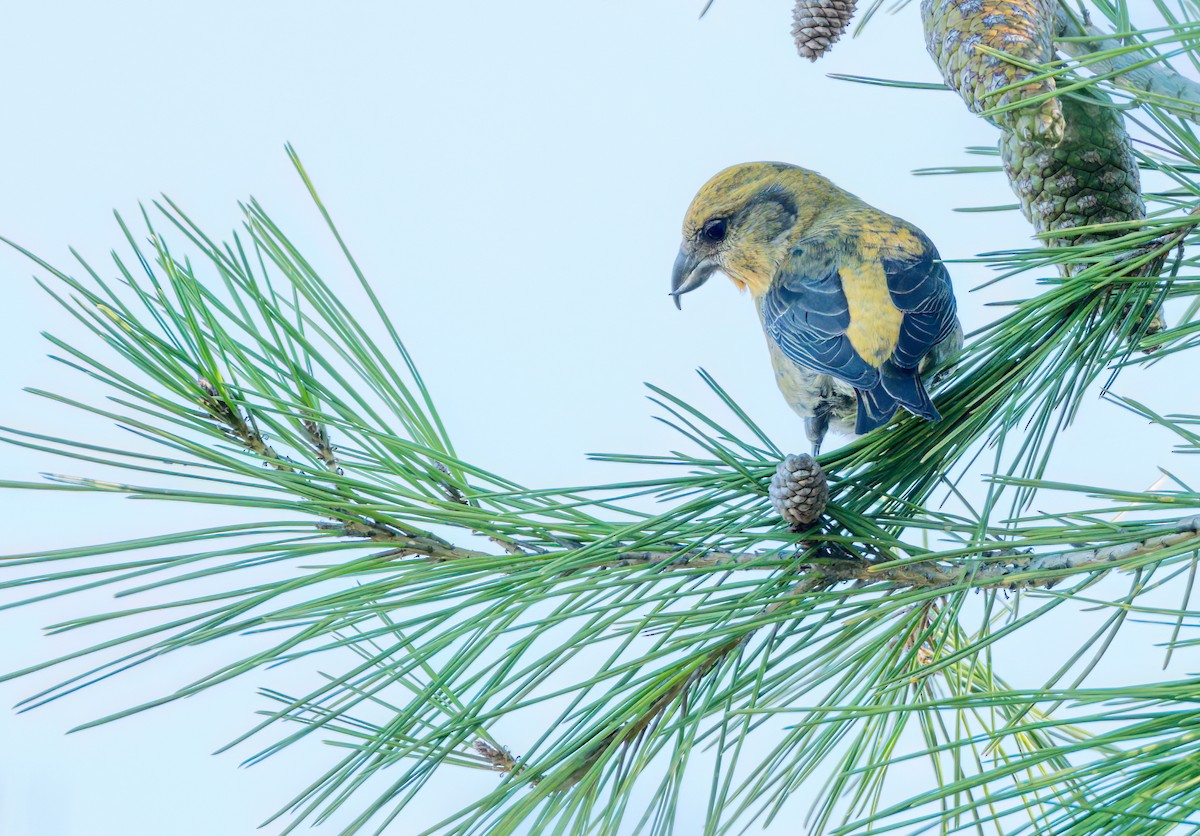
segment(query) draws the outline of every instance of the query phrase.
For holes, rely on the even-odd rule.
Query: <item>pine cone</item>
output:
[[[847,29],[855,10],[857,0],[796,0],[793,14],[794,20],[792,32],[800,56],[814,62],[828,51]]]
[[[1053,147],[1034,140],[1025,140],[1007,131],[1000,140],[1000,150],[1009,179],[1024,213],[1039,233],[1101,223],[1138,221],[1146,217],[1140,190],[1140,179],[1131,144],[1120,113],[1097,99],[1094,103],[1073,97],[1062,100],[1065,132],[1061,142]],[[1093,233],[1048,241],[1055,246],[1076,242],[1086,244],[1122,233]],[[1068,265],[1072,272],[1078,272],[1079,265]]]
[[[828,502],[829,495],[827,479],[823,470],[813,457],[807,454],[786,456],[778,465],[769,487],[769,495],[772,506],[791,527],[793,531],[799,531],[809,527],[822,515]]]
[[[1007,131],[1000,140],[1000,150],[1008,177],[1024,213],[1039,233],[1097,224],[1134,222],[1145,219],[1145,207],[1141,196],[1139,172],[1121,113],[1099,101],[1097,93],[1090,93],[1096,103],[1074,97],[1061,101],[1066,130],[1061,142],[1056,147],[1022,139]],[[1150,336],[1167,328],[1160,306],[1152,304],[1135,315],[1148,320],[1135,329]],[[1048,245],[1087,244],[1120,236],[1124,230],[1091,233],[1046,241]],[[1069,261],[1060,265],[1060,273],[1066,278],[1082,270],[1088,265]]]
[[[1054,59],[1055,0],[922,0],[922,11],[927,47],[949,86],[957,91],[971,110],[977,113],[1055,91],[1055,79],[1031,80],[1039,73],[977,48],[982,46],[1027,62],[1043,64]],[[1052,145],[1059,143],[1064,133],[1064,120],[1059,100],[1053,98],[1025,107],[1020,107],[988,117],[998,126],[1014,131],[1023,140],[1036,140]],[[996,92],[1011,85],[1021,85],[1002,93]]]
[[[1000,150],[1007,174],[1023,212],[1039,233],[1111,222],[1133,223],[1145,218],[1138,171],[1122,115],[1093,90],[1063,99],[1052,99],[995,115],[993,120],[1002,130]],[[922,13],[928,49],[946,80],[973,112],[980,113],[996,106],[1055,91],[1054,79],[1036,80],[998,95],[995,91],[1033,77],[1035,73],[976,49],[980,44],[1031,62],[1046,63],[1054,58],[1055,0],[922,0]],[[1069,243],[1088,244],[1123,234],[1115,230],[1046,241],[1051,247]],[[1151,335],[1166,327],[1157,307],[1136,314],[1149,319],[1143,330]],[[1058,268],[1064,277],[1072,276],[1087,265],[1064,263]]]

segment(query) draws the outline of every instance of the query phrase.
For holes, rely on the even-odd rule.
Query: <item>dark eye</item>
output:
[[[718,243],[725,239],[727,231],[726,221],[723,219],[714,219],[706,223],[703,228],[702,233],[703,237],[709,242]]]

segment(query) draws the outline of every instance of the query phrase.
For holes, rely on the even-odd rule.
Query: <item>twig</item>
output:
[[[375,521],[364,519],[354,519],[335,522],[324,522],[316,524],[318,529],[335,532],[341,536],[381,543],[400,543],[400,547],[385,553],[390,556],[420,555],[440,561],[445,559],[445,555],[451,551],[455,553],[456,557],[491,558],[491,554],[455,547],[447,541],[428,532],[417,533],[402,531]]]
[[[1200,538],[1200,514],[1177,521],[1171,533],[1159,535],[1140,541],[1059,554],[1036,556],[1010,556],[957,562],[947,565],[922,563],[879,568],[857,561],[813,566],[813,573],[835,581],[870,580],[912,587],[939,588],[966,584],[975,588],[1013,590],[1034,587],[1050,588],[1058,583],[1061,577],[1039,577],[1040,573],[1079,574],[1105,571],[1115,563]]]
[[[485,536],[492,542],[502,548],[510,555],[523,555],[529,553],[521,545],[508,538],[492,534],[485,534],[480,531],[472,529],[473,533]],[[449,482],[439,482],[440,486],[449,500],[470,507],[477,507],[477,505],[466,498],[458,488]],[[435,466],[444,474],[449,475],[449,469],[440,462],[435,462]]]
[[[755,624],[742,634],[717,644],[706,653],[703,659],[687,676],[670,686],[636,717],[607,735],[590,749],[585,759],[556,789],[564,789],[573,785],[583,778],[607,748],[613,745],[635,745],[662,717],[675,699],[682,696],[685,701],[688,690],[708,675],[725,659],[745,646],[763,625]],[[798,600],[808,593],[827,585],[828,581],[818,577],[807,577],[795,584],[783,598],[763,608],[755,615],[754,622]]]
[[[1034,587],[1051,588],[1065,575],[1105,571],[1115,563],[1200,538],[1200,514],[1179,520],[1170,532],[1134,542],[1070,552],[1033,556],[1012,551],[991,552],[987,556],[936,563],[926,562],[889,566],[855,557],[837,557],[799,565],[807,579],[825,585],[853,581],[907,587],[942,588],[966,585],[975,588],[1013,590]],[[776,552],[680,551],[631,551],[572,571],[652,566],[665,570],[704,569],[764,569],[788,558]],[[439,538],[429,539],[372,527],[362,523],[349,522],[336,525],[320,524],[321,529],[336,530],[345,536],[368,539],[374,542],[402,544],[392,554],[399,556],[416,555],[438,562],[482,559],[497,560],[497,555],[451,545]],[[504,572],[518,571],[524,564],[518,562]],[[1047,572],[1057,573],[1055,577],[1040,577]]]
[[[374,520],[350,510],[338,508],[328,513],[335,522],[318,524],[318,528],[325,530],[336,530],[344,536],[378,542],[399,542],[405,545],[394,554],[414,554],[432,557],[444,550],[454,548],[448,541],[429,532],[399,527]],[[265,459],[277,470],[293,473],[298,471],[266,443],[254,424],[252,411],[247,410],[247,417],[243,418],[241,409],[228,403],[217,388],[208,379],[200,378],[195,382],[203,394],[198,400],[212,419],[221,424],[228,435],[247,449]],[[337,461],[325,427],[310,419],[302,419],[301,423],[323,466],[339,476],[343,472]],[[476,552],[475,556],[488,556],[484,553]]]
[[[202,394],[198,400],[212,419],[221,424],[227,434],[252,452],[267,460],[270,465],[278,470],[291,472],[295,469],[263,439],[262,435],[250,420],[244,419],[239,410],[228,404],[215,385],[207,379],[201,378],[195,381]]]
[[[1192,106],[1192,110],[1180,114],[1191,121],[1200,123],[1200,84],[1183,76],[1163,62],[1135,67],[1146,59],[1144,54],[1135,52],[1094,60],[1088,63],[1088,69],[1098,74],[1114,73],[1112,82],[1118,86],[1137,92],[1181,100]],[[1056,29],[1059,38],[1093,38],[1091,41],[1057,41],[1057,48],[1071,57],[1078,58],[1100,52],[1120,49],[1127,45],[1098,28],[1085,17],[1081,19],[1061,5],[1056,14]]]
[[[310,441],[315,449],[318,458],[328,471],[342,476],[343,471],[337,461],[332,444],[330,443],[327,429],[324,425],[310,419],[302,419],[301,424]]]
[[[944,563],[923,562],[881,567],[858,556],[824,558],[801,566],[809,581],[821,586],[844,582],[879,583],[910,587],[937,588],[966,584],[975,588],[1015,589],[1054,586],[1061,577],[1037,577],[1038,573],[1076,574],[1101,571],[1113,563],[1199,537],[1200,515],[1180,520],[1174,532],[1138,542],[1060,554],[1032,557],[1008,552],[982,558]],[[407,531],[353,514],[351,519],[318,524],[318,528],[350,538],[397,545],[383,557],[420,556],[436,562],[486,559],[495,561],[495,554],[459,547],[431,533]],[[685,551],[631,551],[579,569],[611,569],[645,565],[668,570],[691,569],[759,569],[780,558],[777,552]],[[280,470],[295,471],[264,442],[260,433],[220,397],[216,388],[207,380],[196,381],[204,396],[200,399],[206,410],[246,447],[270,460]],[[322,461],[328,468],[338,468],[327,437],[314,422],[304,421],[305,430],[313,437]],[[532,557],[528,551],[508,538],[491,535],[487,537],[511,556]],[[1159,242],[1167,248],[1177,245],[1192,227],[1188,226],[1171,232]],[[449,499],[469,506],[467,498],[450,483],[441,483]],[[520,562],[507,571],[518,571]]]

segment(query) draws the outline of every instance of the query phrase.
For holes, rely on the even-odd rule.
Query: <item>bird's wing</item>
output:
[[[957,326],[956,304],[949,275],[933,243],[922,233],[914,229],[916,245],[899,254],[881,259],[892,302],[904,315],[891,361],[898,367],[915,369],[930,350],[949,336]]]
[[[857,388],[871,388],[878,381],[879,371],[859,355],[846,334],[851,324],[850,308],[839,271],[843,258],[833,241],[819,236],[800,240],[762,297],[762,319],[767,335],[789,359],[803,367],[838,378]]]
[[[871,389],[879,380],[879,368],[889,359],[894,367],[916,370],[922,358],[955,329],[957,318],[950,278],[933,244],[915,228],[907,228],[914,235],[901,237],[907,246],[887,248],[882,255],[878,245],[867,247],[842,235],[814,236],[800,240],[763,296],[762,309],[765,331],[787,357],[802,366],[838,378],[859,389]]]

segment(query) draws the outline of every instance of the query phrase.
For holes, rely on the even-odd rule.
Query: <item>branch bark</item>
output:
[[[876,568],[869,566],[817,566],[814,570],[836,580],[885,581],[899,585],[935,588],[958,586],[965,583],[975,588],[1012,590],[1034,587],[1050,588],[1058,583],[1064,574],[1085,574],[1105,571],[1114,565],[1128,559],[1192,541],[1200,548],[1200,514],[1178,520],[1171,532],[1138,541],[1072,552],[1035,556],[1010,554],[998,557],[957,562],[947,565],[917,563],[904,566]],[[1050,577],[1038,577],[1047,572],[1060,573]]]
[[[1070,552],[1041,555],[1020,554],[1009,550],[978,558],[935,563],[929,562],[889,566],[859,558],[836,558],[805,563],[800,566],[807,579],[821,585],[844,582],[885,583],[900,587],[945,588],[966,584],[974,588],[1012,590],[1035,587],[1052,588],[1066,575],[1101,572],[1125,560],[1191,541],[1200,549],[1200,514],[1178,520],[1171,531],[1138,541]],[[680,550],[676,551],[625,551],[615,558],[591,564],[585,569],[609,569],[652,565],[669,571],[685,569],[718,569],[739,570],[764,568],[778,555],[773,552],[745,552]],[[386,556],[420,556],[435,562],[501,558],[497,555],[397,533],[350,525],[321,524],[323,529],[337,529],[344,535],[384,543],[403,543]],[[1051,577],[1042,576],[1050,572],[1057,573]]]

